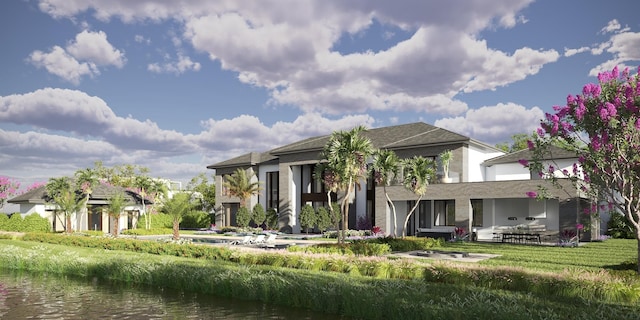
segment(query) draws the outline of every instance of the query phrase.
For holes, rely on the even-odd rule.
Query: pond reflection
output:
[[[342,317],[317,313],[305,310],[295,310],[267,305],[263,303],[229,299],[187,292],[168,290],[141,288],[119,284],[81,281],[49,275],[18,274],[0,270],[0,319],[319,319],[347,319]]]

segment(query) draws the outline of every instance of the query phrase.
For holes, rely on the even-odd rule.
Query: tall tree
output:
[[[341,215],[338,204],[338,210],[335,210],[333,199],[333,194],[337,194],[341,181],[340,183],[339,177],[332,170],[326,162],[322,162],[315,166],[314,178],[320,181],[324,184],[327,196],[328,202],[329,211],[329,215],[337,233],[337,239],[338,243],[341,243],[342,233],[338,230],[340,230]]]
[[[199,196],[197,200],[202,211],[209,213],[212,213],[215,207],[215,191],[216,191],[214,183],[209,183],[207,176],[203,173],[199,174],[191,179],[187,186],[187,190],[194,192],[198,192]]]
[[[123,192],[118,192],[114,194],[109,198],[109,203],[107,209],[107,213],[114,221],[112,235],[117,238],[119,230],[119,221],[124,209],[126,205],[126,199]]]
[[[180,239],[179,232],[179,225],[183,217],[188,214],[193,210],[193,206],[191,202],[191,193],[183,192],[175,194],[171,199],[169,199],[165,202],[163,206],[162,211],[172,217],[173,225],[173,239],[176,240]]]
[[[322,154],[326,162],[328,170],[334,175],[337,183],[337,191],[344,191],[344,196],[341,201],[342,221],[342,230],[343,236],[338,238],[340,242],[344,242],[344,234],[348,228],[348,213],[349,205],[353,200],[355,193],[355,189],[360,187],[360,182],[366,178],[368,174],[367,165],[367,160],[373,153],[374,149],[370,140],[361,134],[367,130],[364,126],[358,126],[348,131],[341,130],[333,132],[323,150]]]
[[[247,171],[241,168],[239,168],[234,171],[234,173],[226,177],[225,181],[223,183],[224,187],[229,195],[234,196],[239,198],[241,207],[246,207],[248,199],[252,196],[257,194],[261,191],[261,187],[259,181],[251,181],[255,174],[247,175]]]
[[[386,187],[391,184],[393,180],[398,176],[400,160],[394,151],[386,149],[375,151],[373,158],[372,171],[374,180],[378,185],[382,185],[387,204],[391,208],[392,216],[392,225],[391,236],[395,237],[397,228],[397,217],[395,205],[388,195]]]
[[[47,196],[47,201],[57,205],[56,200],[60,200],[60,196],[67,191],[72,192],[73,189],[71,180],[67,177],[61,177],[57,178],[50,178],[45,187],[46,192]],[[65,219],[61,221],[64,226],[66,232],[71,232],[71,216],[65,214]],[[58,215],[58,210],[54,211],[55,218],[59,218]],[[62,210],[58,204],[58,209]]]
[[[616,66],[611,72],[603,72],[598,75],[599,84],[588,84],[583,87],[582,94],[568,96],[566,106],[554,106],[555,114],[548,114],[542,121],[536,137],[528,143],[534,154],[534,159],[528,166],[532,172],[539,173],[554,182],[561,178],[567,178],[574,182],[574,187],[587,193],[594,200],[608,202],[612,208],[623,214],[633,226],[638,244],[637,271],[640,275],[640,79],[638,72],[633,77],[626,68],[621,74]],[[559,172],[556,164],[547,161],[552,145],[557,145],[558,141],[567,148],[576,153],[578,161],[571,170]]]
[[[403,184],[405,188],[411,191],[418,196],[415,204],[407,215],[403,226],[402,235],[403,239],[406,235],[406,228],[410,217],[415,211],[427,190],[429,183],[429,181],[434,179],[436,174],[436,163],[431,159],[420,156],[415,156],[415,157],[403,160]]]
[[[500,143],[496,144],[496,148],[500,149],[506,153],[510,153],[521,150],[527,149],[528,147],[527,141],[531,140],[535,135],[535,133],[529,134],[522,133],[512,134],[511,139],[512,139],[511,143],[507,142]]]
[[[17,191],[20,186],[19,182],[5,176],[0,176],[0,208],[2,208],[6,200],[13,196]]]
[[[83,222],[83,218],[88,216],[88,211],[87,204],[90,197],[93,192],[93,189],[99,181],[97,175],[93,169],[89,168],[86,168],[75,171],[76,187],[80,189],[85,198],[84,205],[81,210],[81,225]]]

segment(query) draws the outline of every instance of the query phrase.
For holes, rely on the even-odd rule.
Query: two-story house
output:
[[[574,228],[581,219],[581,208],[587,205],[588,200],[582,197],[567,179],[559,181],[565,188],[558,189],[536,175],[532,176],[518,160],[531,158],[528,150],[508,154],[490,145],[442,128],[419,122],[367,130],[363,135],[370,139],[375,148],[392,150],[401,158],[409,158],[417,155],[437,160],[442,151],[451,150],[453,155],[449,169],[450,183],[433,181],[407,225],[408,234],[435,231],[450,231],[457,227],[475,231],[478,239],[491,241],[498,227],[511,226],[536,225],[549,232],[559,232],[566,228]],[[265,209],[274,208],[278,212],[280,229],[285,232],[300,233],[298,214],[305,203],[316,206],[327,205],[327,195],[322,184],[313,178],[315,166],[320,162],[320,154],[330,136],[326,135],[302,140],[261,153],[250,153],[206,167],[216,171],[218,222],[222,225],[233,225],[235,212],[239,207],[239,200],[227,195],[221,186],[225,176],[240,168],[254,172],[254,178],[262,183],[262,192],[248,201],[249,208],[260,202]],[[359,219],[365,219],[389,233],[392,227],[392,215],[382,187],[370,180],[361,182],[349,211],[349,227],[354,230]],[[396,208],[399,235],[406,217],[418,197],[397,183],[386,188]],[[562,174],[563,169],[570,169],[577,157],[566,152],[558,151],[551,160],[559,170],[553,174]],[[541,200],[530,197],[530,192],[537,190],[539,185],[546,185],[551,197]],[[438,167],[438,174],[442,175],[442,168]]]

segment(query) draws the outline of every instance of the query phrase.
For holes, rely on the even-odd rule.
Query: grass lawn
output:
[[[521,267],[526,269],[544,271],[561,271],[579,269],[590,271],[609,270],[628,270],[620,272],[626,274],[634,274],[635,266],[637,259],[637,241],[626,239],[610,239],[605,241],[584,243],[577,247],[562,247],[495,243],[473,242],[449,242],[443,247],[448,250],[464,251],[472,253],[483,253],[498,254],[502,256],[478,262],[480,265],[491,266],[498,266]]]

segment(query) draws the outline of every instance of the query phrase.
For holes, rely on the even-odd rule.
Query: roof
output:
[[[499,156],[491,159],[486,160],[482,165],[489,166],[499,164],[511,163],[515,163],[522,159],[529,160],[533,160],[533,152],[528,149],[525,149]],[[551,146],[549,149],[549,153],[545,154],[542,160],[547,160],[574,159],[579,157],[575,152],[571,151],[555,146]]]
[[[107,185],[102,183],[95,185],[89,199],[88,204],[96,204],[103,203],[116,193],[119,192],[124,192],[126,201],[129,203],[140,203],[141,196],[135,192],[134,192],[121,187]],[[39,187],[12,198],[7,201],[8,203],[21,204],[31,203],[36,204],[43,204],[47,202],[46,186],[41,186]],[[144,200],[148,204],[152,203],[148,200]]]
[[[498,150],[494,147],[472,139],[466,136],[441,128],[421,122],[370,129],[367,130],[361,134],[370,139],[374,148],[383,149],[402,149],[433,145],[459,143],[471,143],[486,148]],[[246,154],[208,166],[207,169],[212,169],[228,167],[236,167],[246,165],[254,165],[268,161],[277,159],[279,155],[300,153],[307,152],[321,151],[332,135],[324,135],[309,138],[276,148],[264,153],[259,154],[259,157],[252,157],[253,153]]]
[[[207,166],[208,169],[216,169],[228,167],[251,166],[266,162],[277,159],[277,157],[268,152],[260,153],[254,152],[244,154],[234,158],[219,162],[215,164]]]

